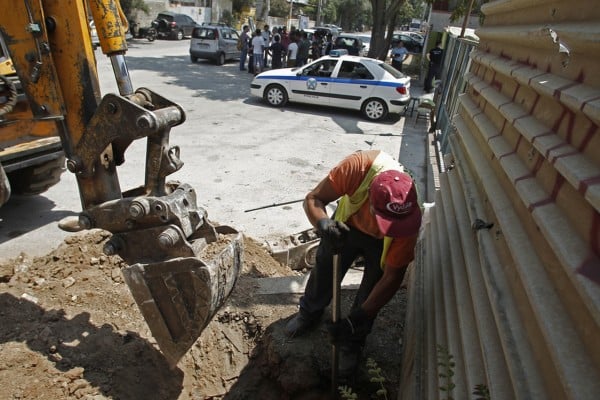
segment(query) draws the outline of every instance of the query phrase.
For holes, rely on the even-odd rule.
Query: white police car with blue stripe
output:
[[[255,76],[251,84],[251,94],[262,98],[274,107],[281,107],[289,101],[360,110],[368,120],[377,121],[384,118],[390,113],[401,113],[410,98],[410,78],[382,61],[365,57],[342,55],[338,56],[324,56],[302,67],[279,69],[266,71]]]

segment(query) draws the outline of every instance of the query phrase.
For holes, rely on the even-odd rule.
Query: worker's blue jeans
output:
[[[344,276],[354,261],[361,255],[364,259],[364,271],[360,286],[353,302],[352,309],[360,306],[367,298],[375,285],[384,274],[380,266],[380,259],[383,248],[383,239],[377,239],[354,228],[350,227],[346,242],[340,253],[340,276]],[[310,318],[319,318],[331,301],[333,294],[333,254],[330,248],[322,241],[317,250],[315,267],[311,271],[304,293],[300,300],[300,309],[302,313]],[[370,321],[369,332],[374,321]],[[361,340],[365,338],[357,338]]]

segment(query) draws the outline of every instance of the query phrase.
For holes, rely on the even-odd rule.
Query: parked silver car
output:
[[[196,62],[200,59],[210,59],[215,61],[219,65],[224,64],[226,60],[239,59],[241,55],[241,51],[237,49],[237,44],[239,37],[238,32],[229,26],[213,25],[208,25],[196,28],[192,32],[190,44],[190,57],[192,62]]]

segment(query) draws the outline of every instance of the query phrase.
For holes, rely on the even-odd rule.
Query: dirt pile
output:
[[[291,340],[284,336],[281,329],[287,318],[297,310],[298,294],[256,295],[257,279],[299,274],[275,261],[257,241],[245,237],[243,271],[230,298],[175,369],[170,369],[151,336],[149,330],[123,280],[120,269],[124,264],[120,257],[103,255],[101,248],[111,234],[98,230],[70,236],[62,245],[44,257],[30,258],[25,254],[0,266],[0,399],[279,399],[328,399],[330,348],[326,330],[322,326],[308,336]],[[400,350],[399,342],[404,310],[404,296],[400,293],[382,310],[364,353],[375,359],[387,378],[388,398],[394,398],[399,374]],[[375,391],[362,367],[354,385],[361,398],[370,398]],[[353,291],[343,291],[343,304],[350,304]]]

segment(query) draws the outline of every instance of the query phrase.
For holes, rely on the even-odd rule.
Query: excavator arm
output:
[[[197,206],[196,193],[191,185],[167,182],[166,177],[182,167],[179,148],[169,145],[170,129],[185,122],[184,109],[148,88],[133,89],[125,58],[127,43],[125,39],[126,22],[117,0],[78,0],[16,0],[11,6],[11,12],[0,15],[0,28],[34,117],[56,124],[67,161],[67,169],[76,175],[82,207],[76,222],[62,224],[64,228],[75,230],[99,228],[113,233],[104,249],[107,254],[121,256],[128,265],[123,271],[125,279],[162,352],[171,365],[175,365],[199,336],[231,291],[241,268],[243,249],[242,235],[231,227],[211,225],[206,210]],[[120,186],[117,171],[125,163],[125,153],[132,141],[146,139],[145,183],[123,191]],[[101,96],[95,57],[88,24],[90,13],[94,20],[103,53],[110,58],[119,93]]]

